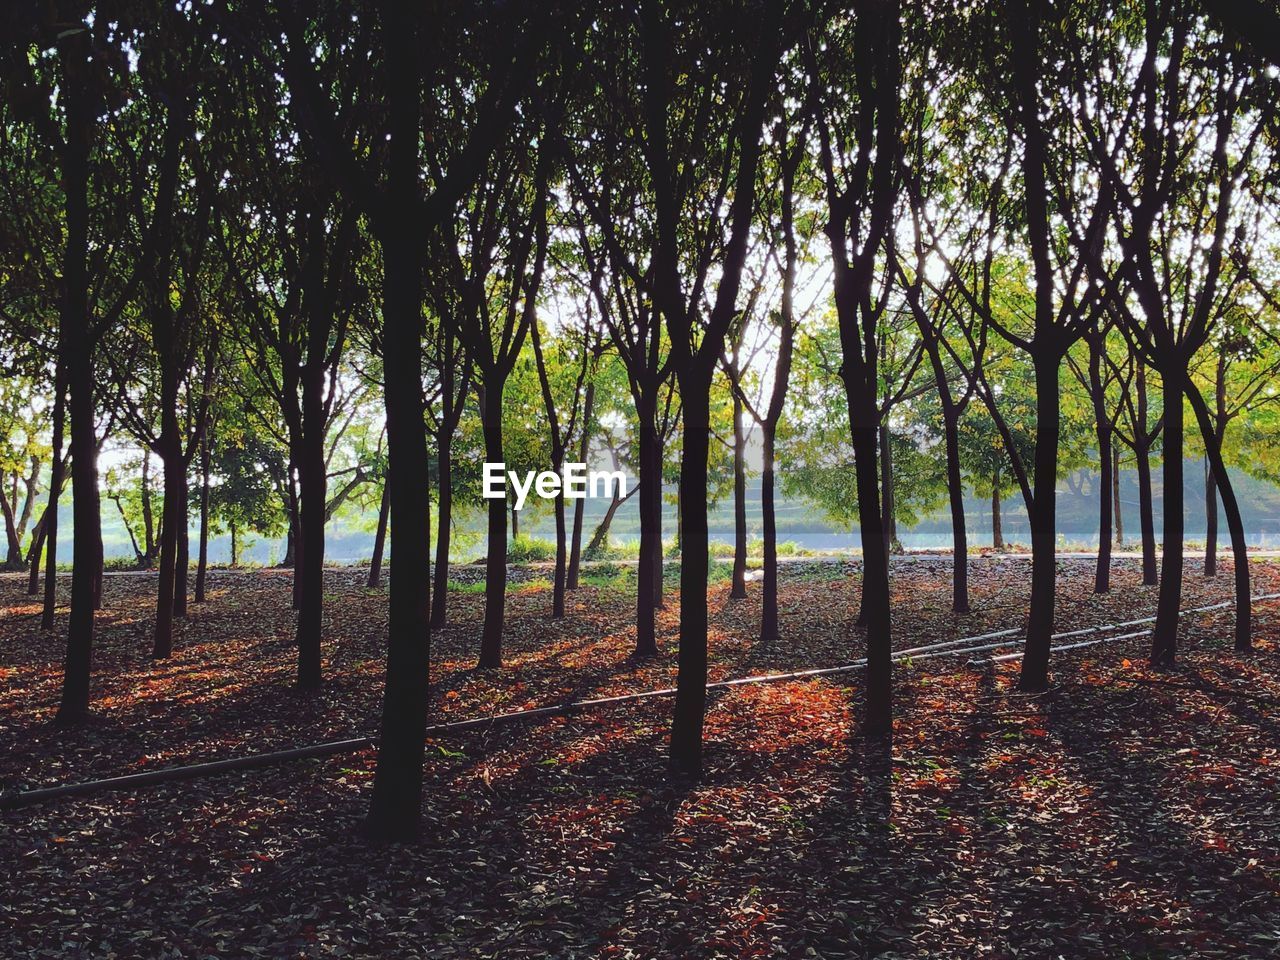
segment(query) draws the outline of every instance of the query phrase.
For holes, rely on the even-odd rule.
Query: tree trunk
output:
[[[760,638],[761,645],[772,645],[780,639],[778,607],[778,574],[775,495],[775,439],[776,425],[767,421],[762,424],[762,457],[761,496],[763,552],[762,606]]]
[[[577,590],[579,586],[579,576],[582,552],[581,548],[585,514],[585,497],[575,500],[566,583],[567,590]],[[579,447],[579,462],[586,463],[589,452],[590,430],[594,404],[594,382],[589,382],[586,387],[583,410],[582,431]]]
[[[511,520],[511,538],[513,541],[519,539],[518,511],[513,502],[510,510]]]
[[[639,416],[639,491],[640,545],[637,576],[636,639],[634,654],[637,658],[657,655],[655,619],[658,584],[662,550],[660,527],[661,517],[661,446],[652,411],[647,404],[637,411]]]
[[[891,439],[891,432],[886,418],[879,431],[879,455],[882,492],[881,504],[883,537],[886,554],[894,554],[902,552],[896,528],[896,509]]]
[[[1100,452],[1099,503],[1099,528],[1098,555],[1096,560],[1094,593],[1109,593],[1109,579],[1112,550],[1112,540],[1111,536],[1112,516],[1113,460],[1111,450],[1112,441],[1110,425],[1099,419],[1097,429],[1097,435]]]
[[[567,538],[565,502],[563,496],[558,496],[554,504],[556,535],[555,565],[553,579],[552,619],[562,619],[565,615],[565,599],[567,555]],[[562,462],[554,466],[557,473],[561,471],[563,464]]]
[[[991,497],[992,519],[992,534],[993,550],[1002,553],[1007,549],[1003,536],[1001,510],[1001,489],[999,484],[1000,478],[999,472],[995,472],[992,476],[992,493]]]
[[[1099,516],[1098,551],[1096,560],[1094,593],[1108,593],[1111,558],[1112,499],[1113,491],[1112,424],[1106,409],[1105,385],[1102,376],[1103,351],[1105,347],[1102,334],[1096,331],[1089,339],[1089,385],[1094,417],[1100,472],[1098,486]]]
[[[1215,428],[1202,397],[1193,384],[1187,383],[1187,395],[1201,430],[1223,504],[1232,545],[1236,610],[1235,649],[1239,654],[1252,651],[1251,626],[1251,589],[1246,537],[1238,502],[1222,454],[1223,430]]]
[[[1162,458],[1163,464],[1163,544],[1157,616],[1151,644],[1151,666],[1158,668],[1171,667],[1176,661],[1179,612],[1181,599],[1184,525],[1183,456],[1184,427],[1183,404],[1185,372],[1177,369],[1177,359],[1167,362],[1161,371],[1164,398]]]
[[[55,368],[55,397],[53,410],[52,462],[49,495],[43,523],[43,533],[45,541],[46,580],[41,625],[43,630],[53,629],[56,600],[56,550],[58,527],[59,501],[65,481],[66,459],[62,454],[65,435],[66,384],[63,374],[64,365],[60,354]],[[38,592],[39,556],[34,561],[28,593],[34,595]]]
[[[655,611],[665,609],[665,581],[664,574],[665,556],[664,551],[662,475],[660,467],[658,473],[658,491],[651,506],[652,514],[651,523],[653,547],[651,554],[653,569],[653,607]],[[665,456],[664,446],[660,438],[657,450],[657,461],[660,466]]]
[[[449,561],[452,527],[452,430],[446,427],[437,438],[438,461],[436,553],[431,623],[434,628],[442,628],[447,621]]]
[[[301,565],[295,568],[294,577],[300,588],[297,597],[298,614],[296,640],[298,655],[296,683],[300,690],[314,690],[320,686],[322,677],[321,654],[323,611],[323,570],[327,489],[325,451],[324,370],[319,364],[309,364],[302,373],[302,434],[299,440],[299,513],[302,549]]]
[[[877,458],[879,421],[874,382],[869,386],[861,382],[861,374],[845,380],[855,471],[863,561],[860,618],[865,626],[867,655],[864,733],[869,738],[891,737],[893,698],[892,681],[890,600],[887,551],[879,498],[880,479]]]
[[[35,456],[31,456],[31,471],[24,480],[25,494],[21,513],[17,527],[18,536],[20,541],[24,538],[34,510],[35,502],[39,494],[39,479],[42,468],[41,460]],[[19,562],[25,570],[25,562],[19,555]]]
[[[701,773],[707,674],[707,646],[708,518],[707,472],[709,453],[709,397],[711,370],[700,364],[680,371],[679,382],[683,403],[684,430],[680,478],[680,496],[683,512],[680,611],[680,633],[676,700],[670,740],[670,761],[676,772],[695,776]]]
[[[32,597],[39,594],[40,578],[40,566],[46,533],[47,505],[32,531],[32,542],[27,556],[28,576],[27,594]]]
[[[195,583],[194,602],[203,604],[206,600],[206,584],[208,561],[208,546],[210,499],[211,495],[209,443],[207,435],[200,439],[200,460],[201,482],[199,521],[198,563]]]
[[[230,549],[230,565],[233,569],[239,566],[239,549],[238,528],[234,520],[229,523]]]
[[[1140,441],[1135,452],[1139,491],[1139,515],[1142,545],[1143,565],[1143,585],[1155,585],[1158,581],[1156,550],[1154,527],[1154,500],[1150,459],[1150,441]]]
[[[499,668],[502,661],[502,640],[507,572],[507,529],[506,516],[507,500],[495,498],[488,501],[488,533],[486,571],[485,612],[479,659],[480,668]],[[502,411],[503,383],[496,382],[484,384],[482,422],[485,445],[486,461],[494,463],[503,462]],[[514,503],[512,500],[513,539],[516,535]]]
[[[430,553],[429,460],[421,379],[422,271],[419,241],[423,227],[415,212],[418,195],[418,136],[421,104],[412,32],[404,28],[402,8],[387,3],[381,10],[389,86],[389,192],[386,219],[379,232],[384,258],[383,303],[384,394],[387,424],[391,521],[396,528],[395,558],[390,571],[388,656],[380,740],[373,796],[365,827],[366,834],[378,841],[413,839],[418,833],[421,812],[425,725],[429,689],[431,557]]]
[[[1115,449],[1113,455],[1112,484],[1113,511],[1114,517],[1114,542],[1117,547],[1122,547],[1124,543],[1123,522],[1121,504],[1120,485],[1121,458],[1119,449]]]
[[[176,414],[176,402],[172,405],[162,400],[163,413],[161,443],[164,489],[162,520],[160,535],[160,557],[155,620],[153,631],[153,659],[165,659],[171,655],[178,542],[177,532],[183,521],[179,502],[182,495],[182,475],[184,471],[178,443],[178,428]]]
[[[62,691],[56,722],[68,725],[84,720],[88,713],[94,617],[93,584],[96,550],[93,535],[99,504],[93,387],[95,383],[88,301],[88,202],[87,198],[89,133],[92,118],[87,80],[83,75],[89,62],[88,37],[84,30],[63,35],[59,41],[62,76],[61,96],[65,97],[67,117],[62,166],[66,227],[62,280],[63,300],[59,323],[59,352],[67,383],[74,518],[73,566],[71,604]]]
[[[734,556],[731,581],[731,599],[745,599],[747,595],[745,581],[747,558],[747,524],[746,517],[745,434],[743,423],[743,404],[735,391],[733,398],[733,461],[734,483]]]
[[[296,611],[301,610],[301,601],[304,584],[304,568],[306,552],[305,533],[301,517],[301,479],[300,472],[302,468],[298,465],[303,457],[300,451],[296,455],[291,453],[290,480],[290,534],[289,548],[286,555],[291,561],[292,577],[291,606]],[[294,481],[295,470],[298,474],[298,481]]]
[[[149,449],[144,449],[143,453],[141,477],[141,506],[143,518],[144,536],[144,550],[145,564],[148,569],[156,562],[156,544],[150,471],[151,453]]]
[[[288,468],[288,480],[286,484],[286,491],[285,504],[287,515],[287,524],[285,550],[279,565],[282,568],[295,568],[298,550],[298,515],[296,490],[292,478],[293,468],[291,462]]]
[[[1205,578],[1215,578],[1217,571],[1218,507],[1218,500],[1214,474],[1207,455],[1204,460],[1204,480],[1206,523],[1206,535],[1204,573]],[[1206,437],[1206,443],[1210,442]]]
[[[387,532],[390,501],[389,496],[389,488],[384,479],[384,486],[380,501],[379,513],[367,585],[368,589],[375,589],[379,587],[381,582],[381,575]],[[438,592],[437,601],[441,598]]]
[[[3,513],[7,545],[7,552],[4,567],[9,570],[18,570],[22,568],[21,543],[18,536],[17,527],[17,519],[14,512],[14,508],[9,498],[0,496],[0,507]]]
[[[178,504],[174,579],[173,610],[175,617],[185,617],[187,612],[187,595],[190,561],[188,515],[188,482],[185,459],[180,457],[181,470],[180,477],[180,499]]]
[[[590,558],[597,556],[607,545],[611,524],[617,511],[623,503],[639,490],[639,484],[626,496],[619,496],[615,490],[612,499],[585,550],[585,557]]]
[[[99,502],[99,511],[93,517],[93,531],[92,535],[95,552],[92,583],[92,593],[94,609],[99,610],[103,608],[104,596],[104,579],[105,557],[101,526],[100,500]]]
[[[134,551],[136,566],[140,571],[143,567],[143,555],[124,509],[120,495],[113,495],[110,497],[115,504],[125,531],[129,538],[131,546]]]
[[[1034,359],[1036,383],[1036,430],[1032,502],[1030,516],[1032,547],[1032,577],[1030,606],[1019,686],[1022,691],[1037,692],[1047,689],[1051,636],[1053,632],[1056,580],[1056,491],[1060,413],[1059,378],[1060,359],[1056,352],[1038,353]]]
[[[948,492],[953,540],[953,611],[957,613],[968,613],[970,609],[967,574],[968,570],[967,537],[963,482],[959,449],[958,414],[953,404],[946,404],[944,408],[944,434]],[[994,504],[998,514],[998,498]]]

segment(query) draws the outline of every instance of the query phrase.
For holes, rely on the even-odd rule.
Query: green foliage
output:
[[[529,563],[554,561],[557,546],[551,541],[521,535],[510,540],[508,545],[507,558],[509,563]]]

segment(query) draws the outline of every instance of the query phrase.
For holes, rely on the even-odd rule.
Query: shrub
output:
[[[508,544],[507,559],[509,563],[528,563],[550,561],[555,559],[556,545],[552,541],[522,536],[515,539]]]

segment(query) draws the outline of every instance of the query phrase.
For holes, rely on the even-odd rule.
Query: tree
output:
[[[536,316],[531,324],[530,335],[547,422],[551,449],[550,464],[554,472],[561,473],[582,413],[583,385],[592,362],[591,331],[589,327],[584,330],[582,344],[571,343],[567,331],[552,341],[545,350]],[[564,618],[567,565],[567,535],[564,496],[555,499],[556,551],[553,579],[552,619]]]
[[[248,317],[241,346],[261,393],[273,400],[285,424],[291,466],[298,479],[298,521],[294,533],[298,663],[297,684],[302,689],[316,689],[321,684],[321,660],[325,523],[329,515],[327,445],[342,413],[343,390],[338,378],[350,327],[366,296],[356,268],[364,251],[355,209],[322,174],[316,163],[289,143],[283,87],[269,77],[260,81],[256,72],[247,70],[241,115],[224,148],[239,159],[235,177],[223,186],[217,237],[234,287],[234,302]]]
[[[534,127],[521,129],[508,148],[494,151],[489,165],[464,203],[458,222],[444,229],[443,262],[447,275],[432,286],[448,288],[448,296],[437,296],[438,307],[462,343],[477,375],[486,463],[504,463],[503,436],[504,391],[534,322],[549,242],[548,199],[551,159],[545,145],[531,156],[524,144],[546,141]],[[506,589],[507,545],[506,501],[494,498],[488,504],[485,617],[478,662],[483,668],[500,668]],[[513,507],[513,536],[516,521]]]
[[[421,11],[386,2],[375,5],[377,39],[365,36],[359,17],[353,23],[345,9],[326,6],[306,21],[290,3],[280,12],[286,37],[284,68],[292,111],[310,150],[345,195],[357,203],[382,251],[382,353],[389,461],[390,521],[398,535],[389,591],[389,645],[380,747],[367,833],[376,840],[406,839],[417,834],[420,814],[430,628],[429,478],[422,382],[423,245],[453,214],[455,205],[470,189],[506,130],[541,34],[541,21],[515,9],[495,14],[499,21],[469,20],[464,12],[436,21],[427,32]],[[361,102],[360,113],[383,133],[376,138],[363,135],[355,144],[336,135],[335,105],[310,55],[319,41],[322,54],[352,77],[366,73],[372,55],[386,113],[369,118],[370,104]],[[443,112],[432,117],[442,128],[423,138],[424,98],[452,107],[447,119],[457,124],[446,132]],[[423,73],[425,64],[449,64],[443,75]],[[354,44],[344,44],[341,38],[351,29],[358,31]],[[432,172],[430,186],[422,182],[423,168]]]
[[[707,473],[711,383],[728,328],[739,308],[738,297],[753,215],[767,102],[783,47],[783,4],[771,4],[760,22],[722,16],[719,23],[738,23],[738,29],[705,36],[699,33],[712,19],[683,21],[652,3],[642,11],[637,39],[640,70],[643,79],[643,165],[653,192],[654,242],[648,291],[664,321],[682,404],[683,440],[679,489],[681,506],[681,596],[677,691],[670,747],[671,766],[680,773],[696,775],[701,771],[707,671]],[[711,162],[693,169],[708,170],[711,176],[688,177],[686,159],[705,150],[709,138],[732,162]],[[709,314],[702,318],[702,294],[713,251],[720,252],[718,281]],[[699,103],[721,89],[738,102]],[[721,201],[728,199],[727,235],[721,233]],[[701,70],[716,71],[696,85],[685,80]],[[693,229],[694,242],[681,244],[681,233]],[[727,126],[702,130],[703,121]]]
[[[892,691],[888,556],[879,492],[879,356],[878,327],[887,299],[872,293],[883,245],[888,237],[897,194],[900,150],[899,88],[901,81],[901,4],[890,2],[863,9],[851,17],[836,13],[827,24],[821,48],[817,36],[809,42],[808,70],[815,92],[821,173],[829,218],[826,230],[832,252],[834,291],[842,360],[839,374],[843,383],[853,452],[863,559],[861,618],[865,621],[867,657],[864,729],[869,737],[889,737],[892,729]],[[857,141],[849,141],[839,132],[852,126],[860,131]]]
[[[1244,275],[1229,254],[1244,212],[1236,194],[1273,107],[1251,62],[1220,37],[1192,35],[1194,20],[1186,10],[1166,10],[1148,2],[1143,11],[1143,51],[1099,49],[1113,63],[1125,62],[1091,116],[1087,142],[1106,188],[1120,199],[1110,217],[1119,250],[1118,261],[1107,265],[1098,246],[1084,242],[1094,272],[1107,283],[1108,296],[1139,359],[1160,372],[1163,398],[1163,552],[1156,624],[1152,632],[1151,663],[1156,667],[1172,666],[1176,656],[1183,561],[1183,480],[1184,398],[1192,386],[1189,373],[1194,356],[1206,344]],[[1250,619],[1247,562],[1237,568],[1237,645],[1246,645]],[[1213,448],[1212,424],[1205,420],[1206,444]],[[1128,134],[1131,125],[1140,123],[1141,136]]]

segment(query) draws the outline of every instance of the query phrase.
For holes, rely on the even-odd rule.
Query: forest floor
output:
[[[1161,674],[1145,669],[1145,638],[1056,653],[1052,690],[1036,697],[1016,692],[1017,662],[972,667],[964,655],[897,666],[897,722],[891,751],[860,738],[861,674],[716,690],[709,699],[705,774],[697,784],[673,779],[665,765],[670,699],[483,728],[429,742],[422,841],[370,849],[356,833],[371,790],[374,750],[137,790],[62,800],[0,813],[0,957],[870,957],[1277,957],[1280,943],[1280,603],[1256,606],[1257,653],[1243,660],[1231,651],[1231,610],[1185,617],[1180,667]],[[361,570],[327,572],[325,688],[313,696],[296,694],[288,574],[211,575],[209,599],[178,627],[171,660],[150,662],[151,578],[108,578],[95,649],[94,720],[76,731],[54,729],[66,617],[47,635],[20,579],[0,579],[0,786],[5,792],[375,733],[383,672],[385,590],[366,590]],[[550,591],[539,577],[512,586],[502,671],[474,670],[483,596],[467,585],[450,597],[451,626],[434,638],[432,720],[462,719],[572,699],[662,687],[674,681],[678,604],[660,613],[660,659],[634,662],[634,572],[604,567],[571,597],[566,619],[550,621]],[[712,588],[712,679],[834,665],[861,656],[856,580],[845,563],[783,567],[783,641],[767,649],[756,642],[759,584],[745,601],[729,601],[727,583]],[[895,643],[901,648],[1018,625],[1028,603],[1026,563],[985,557],[972,562],[973,615],[950,614],[948,562],[899,564],[893,577]],[[1141,586],[1137,561],[1118,561],[1111,595],[1094,596],[1088,561],[1060,563],[1059,630],[1127,620],[1154,612],[1157,588]],[[1230,563],[1210,582],[1188,563],[1184,609],[1230,597]],[[1280,591],[1280,564],[1254,561],[1254,594]]]

